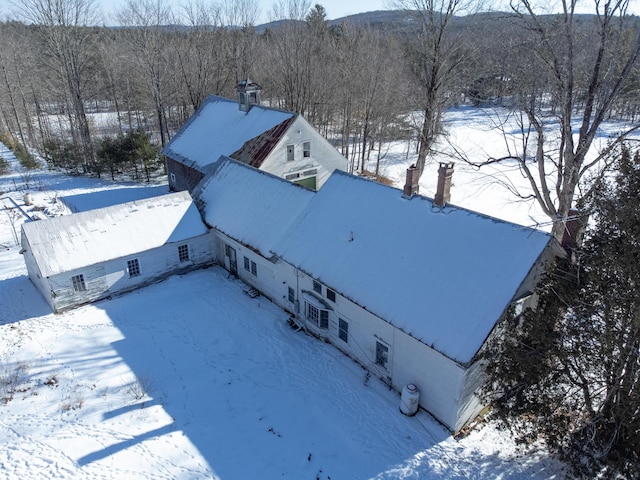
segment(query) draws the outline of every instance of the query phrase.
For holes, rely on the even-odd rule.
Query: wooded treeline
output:
[[[353,170],[375,169],[381,143],[394,139],[413,141],[423,163],[441,129],[440,116],[447,107],[462,102],[510,104],[527,95],[535,81],[536,101],[558,109],[562,100],[549,94],[554,80],[538,65],[543,61],[533,47],[541,42],[523,19],[511,14],[473,14],[458,16],[463,7],[458,0],[449,0],[432,12],[421,1],[405,2],[406,10],[389,11],[388,20],[369,25],[364,22],[328,22],[324,7],[303,1],[289,1],[274,5],[273,15],[285,21],[271,23],[269,28],[255,28],[257,6],[250,0],[218,4],[192,3],[174,12],[163,1],[131,0],[117,13],[118,27],[96,27],[100,22],[92,0],[56,2],[21,0],[15,21],[0,23],[0,129],[9,132],[20,142],[38,150],[51,164],[78,173],[99,174],[109,168],[100,165],[99,144],[106,136],[122,135],[137,128],[148,133],[161,148],[210,93],[235,98],[235,85],[247,77],[262,85],[264,103],[301,113],[351,160]],[[621,119],[635,119],[640,112],[640,103],[637,94],[640,78],[636,67],[609,113]],[[590,59],[594,16],[576,16],[576,32],[586,40],[576,43],[576,58]],[[113,112],[106,123],[92,114]],[[589,84],[577,85],[587,92]]]

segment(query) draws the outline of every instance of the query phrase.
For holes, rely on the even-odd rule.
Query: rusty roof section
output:
[[[242,147],[234,152],[229,156],[241,162],[252,166],[259,169],[263,162],[297,117],[297,114],[259,135],[251,139],[244,143]]]

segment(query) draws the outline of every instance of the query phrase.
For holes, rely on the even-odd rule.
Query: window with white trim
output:
[[[321,295],[322,295],[322,284],[319,282],[315,280],[313,280],[313,290],[317,293]]]
[[[244,269],[252,274],[252,275],[257,276],[257,265],[256,263],[245,256],[244,259]]]
[[[189,260],[189,248],[187,244],[182,244],[184,245],[179,245],[178,248],[179,262],[185,262]]]
[[[286,157],[287,161],[294,161],[295,159],[295,145],[291,144],[292,145],[287,145],[286,150]]]
[[[336,301],[336,293],[332,289],[326,288],[326,298],[331,301],[335,303]]]
[[[328,310],[322,309],[311,303],[307,301],[307,309],[306,316],[307,320],[322,329],[328,329],[329,325],[329,314]]]
[[[349,326],[348,322],[341,318],[339,318],[338,333],[339,338],[346,343],[348,343],[348,334]]]
[[[136,259],[128,260],[127,265],[127,272],[128,270],[129,277],[133,277],[141,275],[140,274],[140,268],[139,261],[136,257]]]
[[[295,301],[295,291],[292,287],[288,287],[288,300],[290,303],[294,303]]]
[[[376,343],[376,359],[375,364],[387,369],[388,367],[389,347],[378,341]]]
[[[86,291],[86,285],[84,279],[83,274],[79,274],[71,277],[71,280],[74,291],[79,292]]]
[[[307,142],[303,142],[303,157],[307,158],[311,157],[311,144],[308,140]]]

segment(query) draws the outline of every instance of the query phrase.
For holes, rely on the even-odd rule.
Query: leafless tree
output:
[[[398,5],[406,10],[407,15],[415,21],[416,35],[409,45],[411,62],[420,93],[415,96],[419,108],[423,113],[422,123],[418,130],[418,156],[416,164],[421,176],[427,157],[431,152],[433,145],[441,131],[441,118],[452,97],[449,87],[465,58],[460,32],[453,32],[452,25],[456,16],[468,13],[471,3],[467,0],[399,0]]]
[[[96,40],[95,30],[86,27],[98,24],[97,12],[94,0],[62,0],[58,1],[40,0],[18,0],[13,3],[19,16],[26,21],[35,25],[35,31],[42,40],[52,67],[51,73],[57,76],[66,89],[67,100],[70,105],[70,117],[73,134],[78,144],[82,145],[82,153],[85,171],[91,171],[95,162],[95,155],[90,128],[86,112],[86,89],[94,62],[94,44]]]
[[[128,0],[122,9],[117,12],[117,18],[120,25],[126,27],[123,31],[123,36],[147,86],[151,95],[162,146],[167,143],[170,135],[167,125],[167,106],[166,102],[168,77],[173,67],[169,59],[169,46],[167,40],[168,35],[165,27],[172,24],[172,11],[165,0]]]
[[[636,125],[612,138],[606,148],[594,155],[590,155],[596,137],[602,124],[612,113],[618,99],[630,86],[631,74],[637,73],[640,51],[640,28],[638,18],[627,14],[629,0],[594,0],[594,16],[590,17],[587,24],[575,12],[577,0],[565,1],[560,3],[561,13],[552,16],[539,15],[532,0],[513,0],[511,6],[521,25],[529,34],[529,44],[525,46],[532,54],[527,65],[522,65],[521,75],[513,74],[518,83],[518,95],[513,97],[516,101],[515,107],[519,113],[522,143],[520,151],[507,153],[504,157],[488,159],[489,163],[509,159],[516,159],[531,188],[531,193],[520,192],[520,196],[532,196],[554,224],[553,233],[556,238],[561,239],[582,180],[594,171],[594,167],[605,167],[613,149],[640,127]]]

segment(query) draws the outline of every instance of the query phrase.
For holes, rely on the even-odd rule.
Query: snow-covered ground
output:
[[[0,211],[0,477],[10,479],[203,479],[309,479],[564,478],[564,467],[541,450],[520,450],[506,433],[489,424],[476,428],[458,441],[424,411],[408,418],[399,412],[399,396],[331,346],[288,327],[285,314],[262,297],[252,299],[243,293],[244,286],[218,266],[176,277],[135,292],[55,316],[29,280],[13,232],[24,221],[18,209]],[[164,188],[69,177],[51,172],[36,172],[27,180],[35,207],[56,211],[60,197],[71,196],[80,209],[141,195]],[[540,216],[534,209],[496,195],[496,186],[474,175],[474,170],[456,166],[451,202],[531,226]],[[24,205],[25,177],[17,173],[0,178],[0,206],[19,206],[31,215],[33,208]],[[407,164],[401,146],[387,158],[384,173],[402,187]],[[437,163],[427,169],[420,192],[432,197]],[[484,135],[466,133],[471,141]]]

